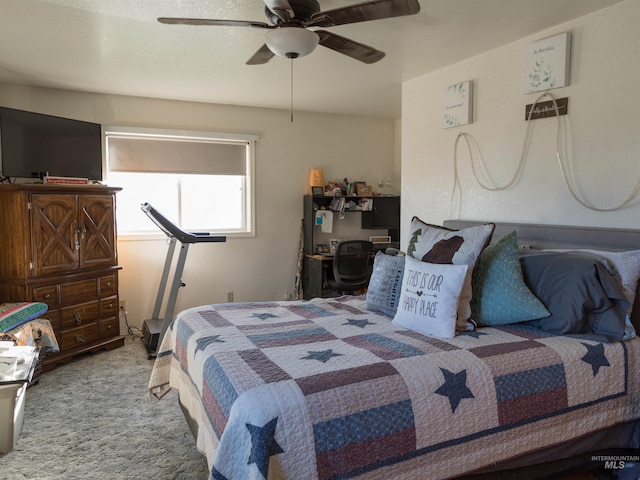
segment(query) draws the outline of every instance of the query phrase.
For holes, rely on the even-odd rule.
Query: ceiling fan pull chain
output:
[[[293,61],[293,57],[291,57],[290,60],[290,79],[291,83],[290,90],[290,121],[292,124],[294,120],[293,107]]]

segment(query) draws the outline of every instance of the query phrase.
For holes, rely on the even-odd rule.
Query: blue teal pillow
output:
[[[533,294],[524,281],[518,253],[517,239],[515,231],[504,236],[494,243],[485,248],[479,257],[473,275],[472,318],[481,326],[494,326],[515,323],[547,317],[551,314],[541,301]]]
[[[13,303],[6,303],[0,304],[0,332],[5,332],[22,324],[39,317],[48,310],[48,305],[40,302],[17,302]]]

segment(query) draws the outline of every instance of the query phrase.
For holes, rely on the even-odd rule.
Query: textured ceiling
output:
[[[289,60],[277,56],[265,65],[249,66],[245,63],[262,44],[265,30],[237,27],[164,25],[155,20],[160,16],[266,21],[263,2],[258,0],[0,0],[0,83],[40,86],[107,93],[288,109],[291,101],[291,65]],[[621,0],[420,0],[421,11],[418,15],[333,27],[332,32],[372,46],[387,53],[383,60],[369,66],[322,47],[293,62],[293,98],[295,110],[400,118],[401,83],[543,30],[552,26],[609,6]],[[340,0],[320,0],[323,11],[359,2]]]

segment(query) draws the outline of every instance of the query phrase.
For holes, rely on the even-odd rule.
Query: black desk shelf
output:
[[[322,257],[315,254],[314,245],[320,243],[326,243],[318,239],[330,236],[344,240],[339,233],[333,234],[320,234],[320,227],[315,225],[315,217],[318,210],[329,210],[333,197],[304,195],[304,250],[305,256],[303,278],[303,290],[305,299],[320,297],[331,297],[336,293],[325,287],[324,279],[327,274],[331,274],[331,258]],[[400,219],[400,196],[378,196],[372,197],[344,196],[345,201],[352,201],[356,203],[363,198],[373,198],[373,208],[369,211],[344,209],[344,213],[351,219],[353,214],[360,215],[361,239],[368,240],[373,233],[368,230],[386,230],[386,235],[391,236],[391,243],[395,246],[399,241]],[[334,227],[339,226],[339,212],[334,212]]]

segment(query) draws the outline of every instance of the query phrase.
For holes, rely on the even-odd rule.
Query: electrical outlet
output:
[[[227,302],[233,302],[233,299],[234,295],[233,291],[228,291],[226,294]]]
[[[120,299],[119,302],[119,309],[124,311],[125,309],[126,311],[126,300],[122,299]]]

